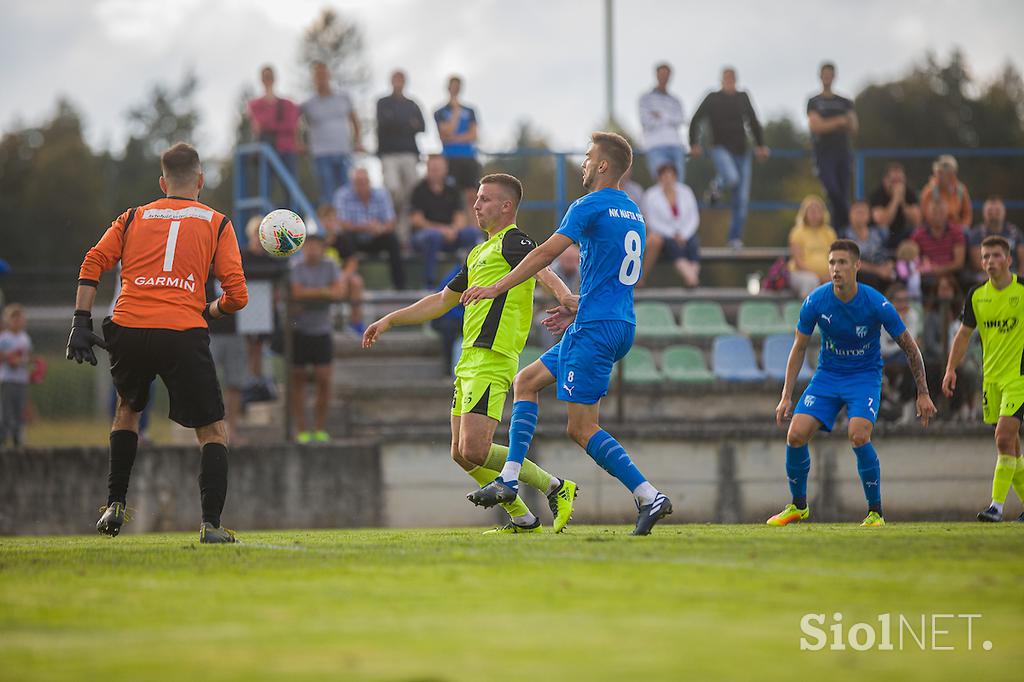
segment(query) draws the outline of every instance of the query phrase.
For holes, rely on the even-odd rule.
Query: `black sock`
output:
[[[869,512],[873,512],[871,511],[878,513],[881,517],[882,513],[881,508],[881,504],[879,503],[877,504],[869,505]]]
[[[796,498],[794,496],[792,502],[797,508],[802,510],[807,508],[807,502],[806,497]]]
[[[130,477],[137,451],[138,441],[138,433],[128,430],[118,430],[112,432],[109,437],[110,447],[110,465],[108,479],[108,505],[117,502],[125,504]]]
[[[203,522],[208,522],[216,527],[220,527],[220,519],[226,497],[227,487],[228,461],[228,451],[225,445],[218,443],[209,443],[202,447],[201,462],[201,469],[199,477]]]

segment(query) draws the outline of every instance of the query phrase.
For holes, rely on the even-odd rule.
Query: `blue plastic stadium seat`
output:
[[[792,334],[775,334],[765,338],[762,356],[764,369],[769,378],[784,381],[788,359],[793,343],[794,338]],[[808,363],[808,359],[805,353],[803,364],[797,378],[802,381],[808,381],[814,375]]]
[[[717,378],[729,381],[752,381],[763,380],[765,376],[764,372],[758,367],[751,341],[748,337],[736,335],[726,335],[715,338],[712,345],[712,371]]]

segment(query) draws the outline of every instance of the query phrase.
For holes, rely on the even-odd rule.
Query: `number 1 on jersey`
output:
[[[176,246],[180,225],[180,221],[172,221],[170,225],[164,256],[163,271],[168,272],[172,271]]]
[[[640,235],[635,230],[631,230],[626,233],[624,241],[625,256],[620,267],[619,274],[619,279],[620,283],[629,286],[635,285],[640,278],[641,268],[641,256],[642,256]]]

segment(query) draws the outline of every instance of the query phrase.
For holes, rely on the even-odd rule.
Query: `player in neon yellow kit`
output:
[[[956,387],[956,369],[964,359],[973,330],[978,329],[983,347],[983,416],[985,423],[994,424],[997,459],[993,480],[991,505],[977,515],[980,521],[997,522],[1002,520],[1003,505],[1011,485],[1024,502],[1024,458],[1021,453],[1019,433],[1024,412],[1024,281],[1010,270],[1010,245],[1003,237],[992,235],[983,240],[981,247],[982,263],[988,275],[987,281],[971,289],[966,298],[960,326],[952,344],[943,381],[943,392],[951,397]],[[1018,520],[1024,521],[1023,512]]]
[[[533,316],[534,279],[530,278],[500,297],[466,309],[463,326],[463,351],[456,370],[455,393],[452,409],[452,458],[480,485],[486,485],[497,477],[505,461],[508,447],[492,444],[494,432],[501,419],[506,396],[518,368],[518,359],[527,339]],[[535,242],[515,225],[516,213],[523,194],[521,182],[511,175],[492,173],[481,180],[474,208],[480,227],[487,232],[488,239],[471,251],[462,270],[444,289],[400,310],[388,314],[368,327],[363,338],[363,348],[370,348],[381,335],[394,325],[412,325],[439,317],[460,303],[460,295],[469,287],[493,284],[511,271],[536,246]],[[571,517],[577,487],[575,483],[554,477],[529,461],[524,467],[522,480],[546,495],[553,515],[553,530],[560,532]],[[502,506],[510,516],[510,523],[495,532],[511,533],[536,532],[541,529],[540,521],[518,496]],[[576,309],[577,299],[554,273],[546,268],[535,277],[561,304]]]

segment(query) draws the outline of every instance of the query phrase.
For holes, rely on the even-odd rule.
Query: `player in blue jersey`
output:
[[[508,457],[499,478],[467,496],[473,502],[486,508],[516,497],[519,470],[530,445],[537,422],[539,390],[557,382],[557,398],[568,403],[568,434],[605,470],[625,485],[635,497],[639,513],[634,535],[648,535],[657,521],[672,512],[671,500],[648,482],[630,459],[624,448],[599,425],[599,403],[607,392],[614,363],[624,357],[632,345],[636,323],[633,305],[633,287],[640,278],[646,230],[639,208],[619,186],[621,177],[632,165],[632,149],[626,140],[615,133],[594,132],[583,165],[583,185],[590,193],[571,204],[557,231],[493,286],[468,288],[461,298],[464,304],[497,297],[546,267],[571,244],[579,243],[581,255],[581,281],[578,311],[574,313],[563,307],[554,310],[546,322],[550,329],[565,330],[560,342],[515,377]],[[574,495],[574,490],[560,490],[558,494]]]
[[[786,470],[793,501],[780,512],[767,520],[768,525],[779,526],[807,519],[809,515],[806,488],[810,464],[808,445],[816,430],[831,431],[839,411],[845,404],[849,421],[848,436],[857,460],[857,465],[869,510],[861,526],[883,526],[879,460],[870,439],[879,404],[883,364],[880,351],[880,333],[882,326],[895,339],[906,355],[917,386],[917,415],[925,427],[936,411],[929,394],[922,356],[913,336],[906,328],[898,313],[886,298],[872,287],[857,283],[856,276],[860,266],[859,248],[853,241],[841,239],[831,243],[828,262],[831,282],[817,287],[803,302],[788,363],[782,397],[776,409],[778,425],[791,418],[787,435]],[[821,347],[817,369],[795,408],[792,399],[793,388],[815,325],[821,331]]]

